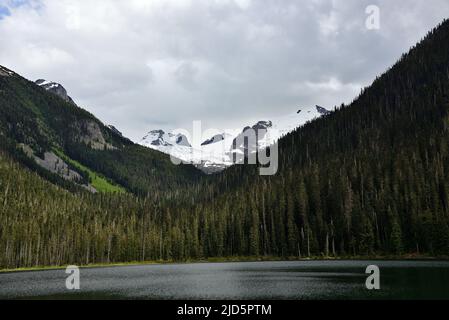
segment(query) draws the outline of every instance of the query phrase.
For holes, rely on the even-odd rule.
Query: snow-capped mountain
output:
[[[153,130],[148,133],[143,139],[143,140],[147,141],[150,145],[160,147],[172,147],[176,146],[191,147],[190,143],[184,135],[180,134],[175,134],[170,132],[166,132],[162,130]]]
[[[218,164],[221,166],[226,163],[227,158],[220,157],[223,153],[223,148],[222,144],[225,140],[224,139],[216,143],[211,143],[200,148],[196,148],[192,147],[187,137],[183,134],[171,132],[166,132],[163,130],[153,130],[148,133],[140,142],[141,145],[157,150],[170,155],[187,163],[191,163],[200,166],[200,167],[208,165],[203,162],[211,162],[211,165]],[[233,163],[229,163],[230,166]]]
[[[35,81],[35,83],[43,88],[48,91],[59,96],[60,97],[64,100],[75,105],[76,105],[72,98],[69,96],[66,90],[61,84],[54,82],[48,81],[43,79],[39,79]]]
[[[213,136],[212,138],[208,139],[201,144],[201,146],[204,146],[219,142],[225,139],[226,138],[226,134],[224,133],[220,134],[218,134]]]
[[[205,138],[197,145],[192,145],[188,138],[183,134],[175,132],[167,132],[163,130],[153,130],[143,137],[139,144],[170,155],[175,158],[179,159],[186,163],[190,163],[195,165],[206,173],[218,172],[234,164],[236,160],[236,154],[243,154],[268,147],[276,142],[283,136],[310,121],[330,113],[330,111],[317,105],[314,109],[301,109],[294,113],[274,118],[269,121],[257,121],[254,125],[245,127],[243,130],[225,130],[220,134],[216,134],[209,138]],[[253,145],[245,145],[245,135],[247,135],[249,129],[253,129],[257,140],[257,146]]]

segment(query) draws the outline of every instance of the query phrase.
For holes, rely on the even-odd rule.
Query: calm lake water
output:
[[[8,273],[0,274],[0,299],[194,299],[286,299],[290,300],[307,299],[449,299],[449,262],[445,261],[302,261],[298,262],[211,263],[166,265],[148,265],[81,269],[80,276],[81,289],[75,292],[66,290],[65,283],[67,275],[64,270],[56,270]],[[381,291],[370,291],[365,288],[366,275],[365,270],[368,265],[376,265],[380,268]]]

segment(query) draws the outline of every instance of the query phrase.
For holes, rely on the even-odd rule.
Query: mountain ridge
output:
[[[3,149],[34,170],[45,176],[53,174],[52,181],[65,186],[72,183],[71,189],[76,188],[73,184],[91,188],[88,184],[95,180],[103,191],[122,189],[135,193],[145,193],[158,186],[165,190],[171,185],[185,184],[192,179],[198,179],[200,174],[194,167],[182,166],[174,166],[168,157],[137,145],[121,135],[115,130],[105,125],[92,114],[76,105],[61,85],[50,82],[39,81],[39,85],[22,77],[1,65],[0,86],[0,132]],[[63,168],[68,168],[78,174],[62,174]],[[155,180],[153,186],[148,186],[144,178]],[[159,172],[152,169],[153,165],[159,167]],[[178,176],[169,172],[179,172]]]
[[[186,136],[178,134],[175,132],[165,131],[160,129],[151,131],[144,136],[139,143],[144,146],[167,154],[181,160],[186,163],[191,163],[207,174],[216,173],[223,171],[236,163],[236,159],[235,154],[239,153],[244,154],[248,148],[242,145],[236,145],[239,139],[243,141],[243,137],[248,129],[252,129],[256,134],[259,149],[264,149],[273,144],[283,136],[299,127],[324,115],[328,115],[331,112],[319,105],[314,108],[308,108],[302,114],[296,113],[274,117],[273,120],[260,120],[251,126],[247,126],[242,129],[222,130],[224,133],[217,134],[210,138],[204,137],[200,146],[192,146]],[[183,137],[184,144],[177,143],[174,139]],[[251,153],[256,152],[256,146],[251,146]]]
[[[39,79],[34,82],[39,86],[40,86],[46,90],[57,95],[67,102],[76,105],[76,104],[73,100],[67,93],[66,89],[60,84],[55,82],[47,81],[43,79]]]

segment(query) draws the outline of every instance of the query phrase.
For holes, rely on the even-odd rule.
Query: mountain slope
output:
[[[200,172],[190,166],[173,166],[169,157],[136,145],[102,123],[88,112],[78,107],[69,100],[64,100],[58,93],[29,81],[1,66],[0,83],[0,134],[3,148],[34,169],[40,172],[44,169],[68,182],[75,183],[91,189],[90,180],[100,177],[110,185],[136,193],[145,194],[155,189],[168,191],[176,186],[186,185],[200,176]],[[41,167],[36,169],[36,163]],[[89,169],[83,171],[83,166]]]

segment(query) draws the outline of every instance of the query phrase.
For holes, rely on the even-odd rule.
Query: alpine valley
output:
[[[42,266],[83,265],[98,263],[150,261],[186,261],[210,259],[281,259],[390,256],[401,257],[407,255],[448,256],[449,249],[449,21],[444,21],[368,87],[348,105],[341,105],[330,111],[320,106],[292,108],[291,114],[253,122],[232,132],[219,130],[195,144],[186,134],[154,128],[137,143],[129,140],[116,127],[106,125],[80,106],[62,85],[42,79],[32,82],[6,67],[0,66],[0,269]],[[276,147],[279,152],[279,168],[275,176],[259,176],[259,166],[233,162],[233,155],[242,151],[236,139],[250,128],[263,131],[257,143],[269,151]],[[183,160],[185,164],[173,165],[170,155]]]

